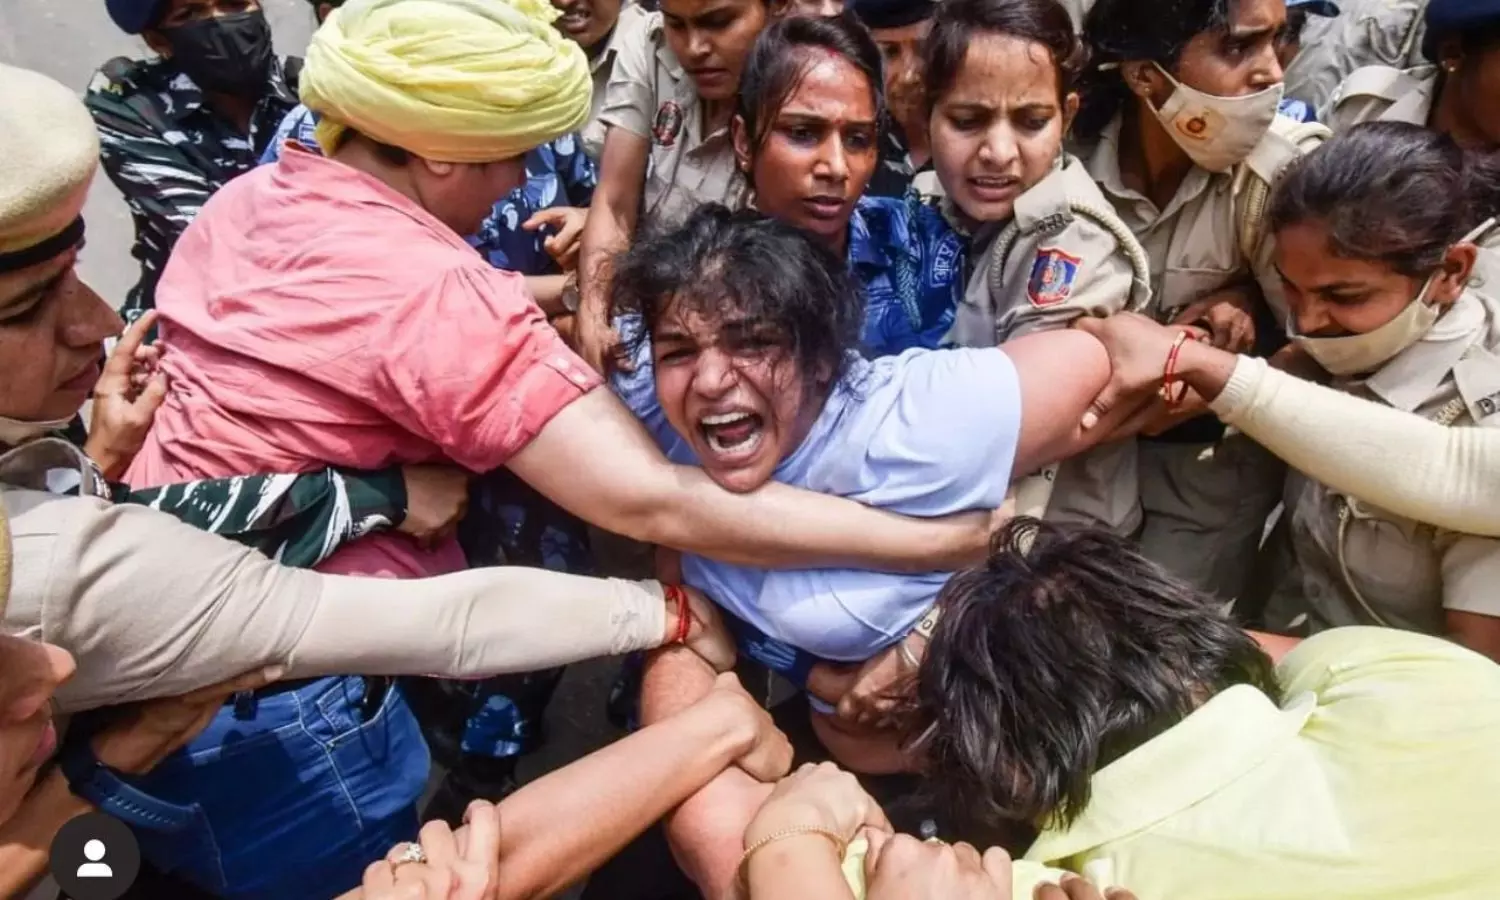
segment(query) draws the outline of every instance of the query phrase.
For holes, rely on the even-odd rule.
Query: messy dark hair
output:
[[[1223,31],[1229,27],[1235,0],[1098,0],[1085,17],[1083,32],[1090,54],[1089,65],[1080,81],[1081,107],[1074,125],[1074,134],[1080,141],[1094,141],[1133,97],[1117,67],[1127,61],[1152,61],[1174,74],[1188,44],[1198,34]]]
[[[759,35],[746,61],[742,72],[736,112],[745,129],[752,152],[758,151],[766,142],[777,114],[798,87],[820,54],[831,54],[845,60],[864,75],[871,90],[878,130],[888,126],[881,53],[871,34],[852,12],[846,12],[831,18],[793,16],[777,20]]]
[[[1328,244],[1336,255],[1349,259],[1379,261],[1407,277],[1424,277],[1439,266],[1449,248],[1488,219],[1500,214],[1500,154],[1466,150],[1447,136],[1413,124],[1372,121],[1338,135],[1291,166],[1277,184],[1269,209],[1271,227],[1276,230],[1307,222],[1319,222],[1326,228]]]
[[[946,0],[939,4],[924,46],[924,75],[927,108],[929,113],[953,86],[961,70],[971,41],[976,36],[991,34],[1010,36],[1042,45],[1050,51],[1055,71],[1060,103],[1070,92],[1087,59],[1087,52],[1074,27],[1071,16],[1057,0]]]
[[[1094,773],[1176,724],[1211,697],[1235,684],[1249,684],[1280,701],[1271,661],[1215,602],[1146,558],[1125,539],[1100,530],[1070,530],[1029,518],[1018,518],[997,533],[986,563],[954,575],[937,598],[942,614],[919,670],[915,704],[915,745],[925,757],[930,788],[961,827],[1003,830],[1016,824],[1067,827],[1089,803]]]
[[[825,387],[842,377],[851,351],[857,347],[863,318],[863,300],[844,260],[798,229],[752,210],[732,212],[720,204],[706,204],[698,208],[681,227],[641,239],[616,262],[609,302],[613,316],[639,315],[641,326],[628,336],[623,352],[636,357],[667,314],[695,313],[715,322],[741,322],[756,329],[755,336],[781,349],[798,364],[808,390]],[[812,382],[825,375],[826,384]]]

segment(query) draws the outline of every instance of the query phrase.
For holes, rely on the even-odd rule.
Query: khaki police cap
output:
[[[70,89],[48,77],[29,70],[0,64],[0,273],[45,261],[73,247],[82,236],[81,212],[99,157],[99,141],[92,119],[79,98]]]

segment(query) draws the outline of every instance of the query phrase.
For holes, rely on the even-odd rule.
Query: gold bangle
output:
[[[808,825],[791,827],[769,834],[758,839],[746,848],[737,866],[737,871],[743,878],[745,866],[755,853],[774,843],[796,837],[819,835],[827,838],[833,842],[841,860],[846,850],[846,842],[839,834],[828,828]]]

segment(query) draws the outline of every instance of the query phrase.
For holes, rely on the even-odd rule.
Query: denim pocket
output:
[[[295,690],[258,698],[253,715],[241,720],[226,706],[202,736],[139,783],[140,788],[166,801],[198,809],[199,819],[186,833],[142,836],[146,859],[216,894],[236,900],[318,900],[338,892],[325,889],[332,883],[355,887],[360,872],[394,843],[415,834],[414,803],[425,785],[427,762],[425,745],[391,737],[407,708],[391,695],[368,723],[360,716],[364,679],[341,677],[320,680]]]
[[[430,754],[417,721],[398,688],[391,686],[374,713],[365,719],[364,703],[368,686],[365,679],[343,679],[344,685],[321,696],[303,721],[307,736],[322,745],[340,789],[348,798],[359,822],[387,819],[414,805],[425,789],[431,766]]]

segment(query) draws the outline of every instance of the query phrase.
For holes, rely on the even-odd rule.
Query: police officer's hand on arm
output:
[[[1233,372],[1236,356],[1217,349],[1197,339],[1202,333],[1179,326],[1163,326],[1144,316],[1132,313],[1120,313],[1105,319],[1084,317],[1073,326],[1094,336],[1106,347],[1112,371],[1109,382],[1092,404],[1086,427],[1113,427],[1112,435],[1122,436],[1161,426],[1164,415],[1185,415],[1202,409],[1194,404],[1212,400],[1221,391]],[[1171,411],[1159,396],[1178,335],[1187,331],[1171,367],[1174,375],[1190,393]]]
[[[741,896],[772,898],[797,896],[823,898],[847,897],[849,892],[841,868],[844,849],[861,833],[889,834],[892,828],[881,807],[861,786],[855,776],[830,763],[804,766],[780,782],[746,829],[743,842],[746,852],[737,888]]]
[[[1211,343],[1217,348],[1235,353],[1247,352],[1254,347],[1256,336],[1254,309],[1260,298],[1258,290],[1252,286],[1235,286],[1211,293],[1188,305],[1173,319],[1173,324],[1203,327],[1211,336]]]
[[[107,767],[126,774],[140,774],[150,771],[165,758],[190,742],[209,724],[228,698],[234,694],[263,688],[280,678],[284,670],[277,665],[245,674],[182,696],[145,702],[120,709],[118,718],[92,738],[94,756]]]
[[[406,514],[398,527],[401,533],[411,536],[421,547],[430,548],[452,536],[467,512],[469,497],[470,473],[458,466],[435,464],[404,465],[402,473],[407,495]]]
[[[1003,849],[993,847],[982,854],[967,843],[951,844],[923,841],[908,835],[887,836],[877,832],[869,835],[870,846],[865,861],[867,900],[911,900],[940,897],[946,900],[1013,900],[1011,859]]]
[[[590,873],[663,816],[731,765],[767,782],[779,779],[790,767],[793,749],[763,709],[743,691],[732,675],[724,675],[702,701],[523,787],[491,811],[480,805],[470,806],[467,826],[450,835],[444,827],[430,825],[421,833],[421,854],[399,844],[385,862],[367,870],[366,890],[347,894],[342,900],[513,900],[554,896]],[[477,868],[496,860],[494,868]]]
[[[361,889],[344,896],[346,900],[493,900],[499,896],[500,810],[494,803],[475,799],[466,810],[464,827],[455,832],[444,822],[434,820],[423,827],[417,844],[402,843],[392,848],[385,858],[370,865],[364,873]]]
[[[922,842],[908,835],[890,836],[871,834],[870,847],[865,863],[868,889],[867,900],[915,900],[940,897],[946,900],[1025,900],[1014,896],[1011,859],[1003,849],[993,847],[982,854],[967,843]],[[1118,888],[1102,892],[1080,876],[1067,875],[1057,884],[1043,884],[1036,887],[1032,900],[1137,900],[1131,892]]]

